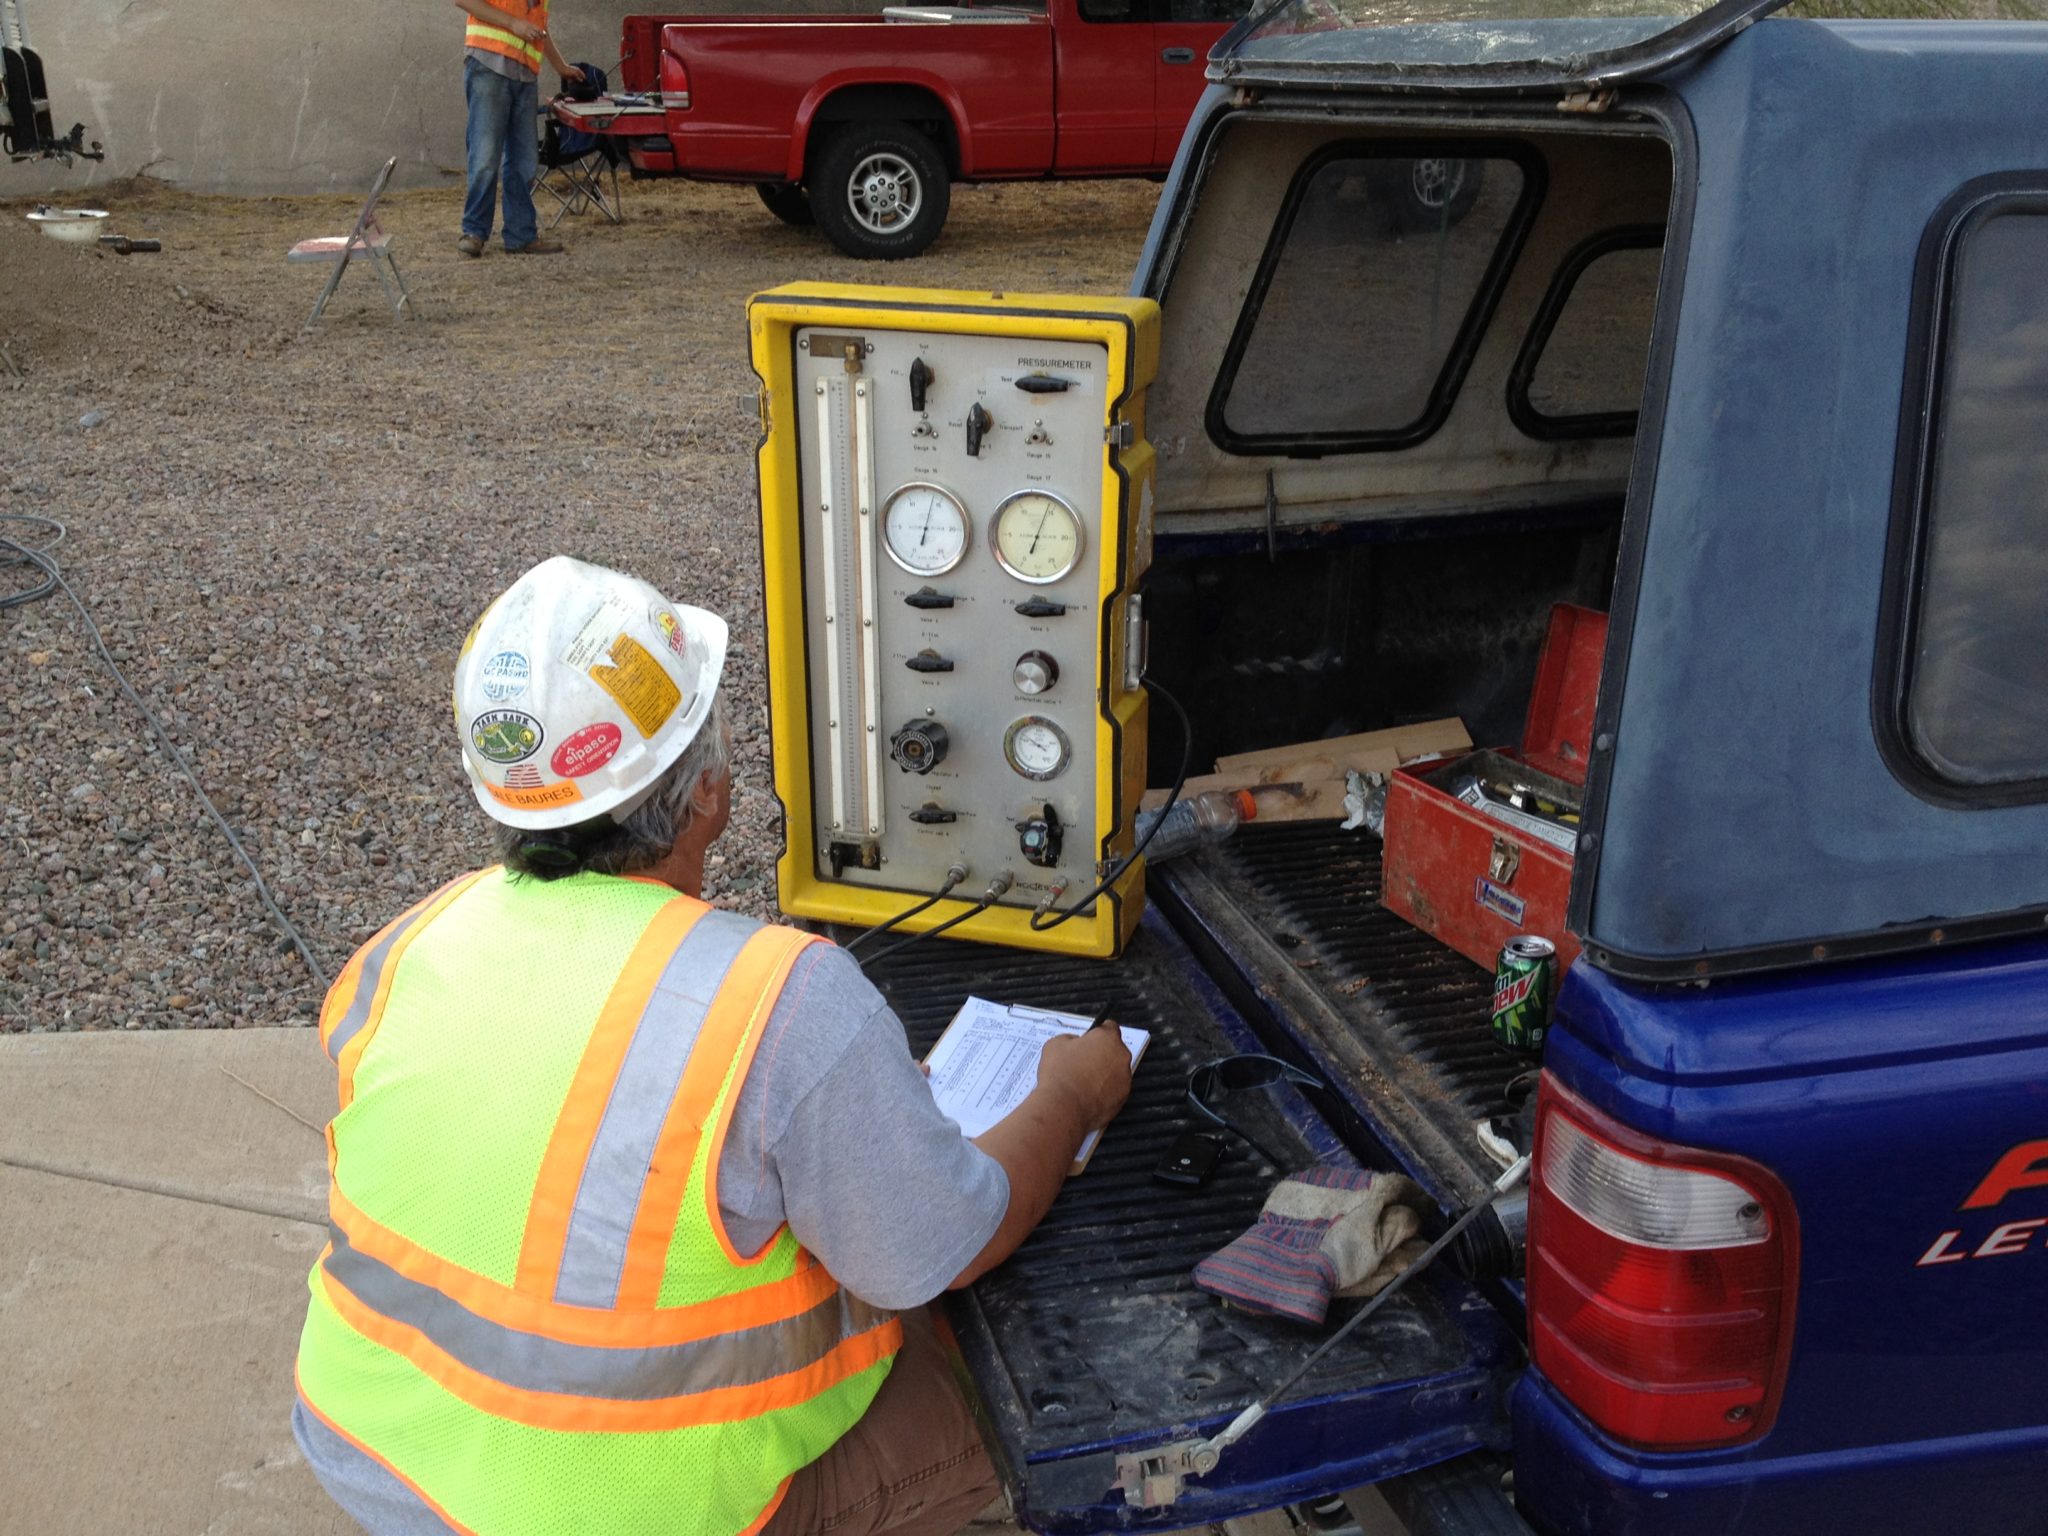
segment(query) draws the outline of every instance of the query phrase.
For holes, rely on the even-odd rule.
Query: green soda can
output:
[[[1496,1041],[1510,1049],[1533,1057],[1542,1054],[1557,986],[1556,946],[1548,940],[1534,935],[1518,935],[1506,942],[1497,961],[1492,1006],[1491,1028]]]

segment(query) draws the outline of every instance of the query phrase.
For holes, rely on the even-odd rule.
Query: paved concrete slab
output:
[[[324,1149],[320,1136],[222,1073],[224,1065],[319,1124],[332,1090],[315,1037],[303,1030],[11,1037],[0,1040],[0,1354],[9,1363],[0,1412],[0,1528],[29,1532],[162,1533],[175,1536],[341,1536],[356,1529],[324,1498],[288,1433],[292,1364],[305,1302],[304,1279],[323,1241]]]
[[[334,1077],[313,1030],[259,1029],[233,1031],[59,1034],[0,1037],[0,1165],[67,1174],[318,1223],[324,1221],[326,1175],[324,1142],[318,1130],[335,1109]],[[289,1112],[266,1101],[228,1072],[277,1099]]]

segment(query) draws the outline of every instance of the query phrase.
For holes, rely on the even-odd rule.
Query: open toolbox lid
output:
[[[1519,1342],[1489,1304],[1446,1268],[1426,1273],[1353,1335],[1206,1476],[1181,1481],[1168,1504],[1135,1505],[1120,1482],[1142,1453],[1217,1431],[1303,1360],[1328,1334],[1226,1308],[1191,1284],[1192,1266],[1249,1228],[1281,1173],[1348,1155],[1314,1109],[1291,1089],[1245,1095],[1243,1123],[1289,1165],[1277,1170],[1235,1145],[1203,1188],[1183,1191],[1153,1182],[1149,1174],[1176,1135],[1213,1128],[1185,1103],[1190,1069],[1218,1055],[1264,1049],[1159,915],[1149,913],[1123,958],[1098,961],[955,944],[914,947],[871,971],[922,1055],[969,993],[1085,1013],[1107,1001],[1118,1020],[1153,1032],[1130,1098],[1085,1172],[1068,1183],[1046,1220],[1006,1264],[951,1301],[947,1312],[978,1395],[984,1430],[1022,1524],[1056,1534],[1210,1523],[1368,1483],[1506,1442],[1505,1388],[1522,1363]],[[1331,1330],[1359,1303],[1337,1302]]]
[[[1555,605],[1540,657],[1528,711],[1520,757],[1532,767],[1573,784],[1585,784],[1594,717],[1608,625],[1607,614],[1561,602]]]

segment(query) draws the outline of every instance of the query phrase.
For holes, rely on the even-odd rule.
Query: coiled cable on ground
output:
[[[196,772],[156,714],[141,697],[111,653],[98,626],[52,554],[68,532],[61,520],[38,514],[0,512],[0,525],[14,525],[40,542],[29,544],[0,532],[0,570],[25,565],[40,574],[40,581],[19,591],[0,594],[0,612],[40,601],[59,591],[69,600],[85,625],[99,657],[123,693],[145,719],[172,763],[190,784],[210,820],[221,833],[248,874],[267,915],[290,942],[323,992],[330,980],[301,933],[281,909],[253,859],[206,790]]]

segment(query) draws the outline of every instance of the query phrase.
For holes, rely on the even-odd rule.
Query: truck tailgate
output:
[[[1351,1338],[1207,1477],[1190,1481],[1170,1508],[1132,1509],[1118,1487],[1117,1456],[1217,1430],[1308,1354],[1324,1334],[1230,1309],[1191,1285],[1192,1266],[1249,1227],[1279,1173],[1344,1154],[1330,1130],[1300,1098],[1248,1105],[1247,1125],[1289,1165],[1276,1171],[1242,1149],[1226,1157],[1206,1187],[1187,1191],[1154,1183],[1149,1174],[1175,1136],[1208,1125],[1186,1105],[1186,1074],[1204,1059],[1260,1046],[1164,921],[1154,913],[1119,961],[1028,954],[952,942],[920,944],[871,969],[920,1051],[928,1049],[968,993],[1085,1013],[1107,1001],[1118,1019],[1154,1032],[1129,1100],[1085,1172],[1070,1182],[1045,1221],[1010,1261],[950,1303],[950,1317],[979,1394],[986,1433],[1022,1522],[1045,1532],[1078,1532],[1210,1522],[1425,1467],[1479,1446],[1503,1446],[1502,1393],[1520,1349],[1491,1307],[1449,1273],[1429,1275]]]

